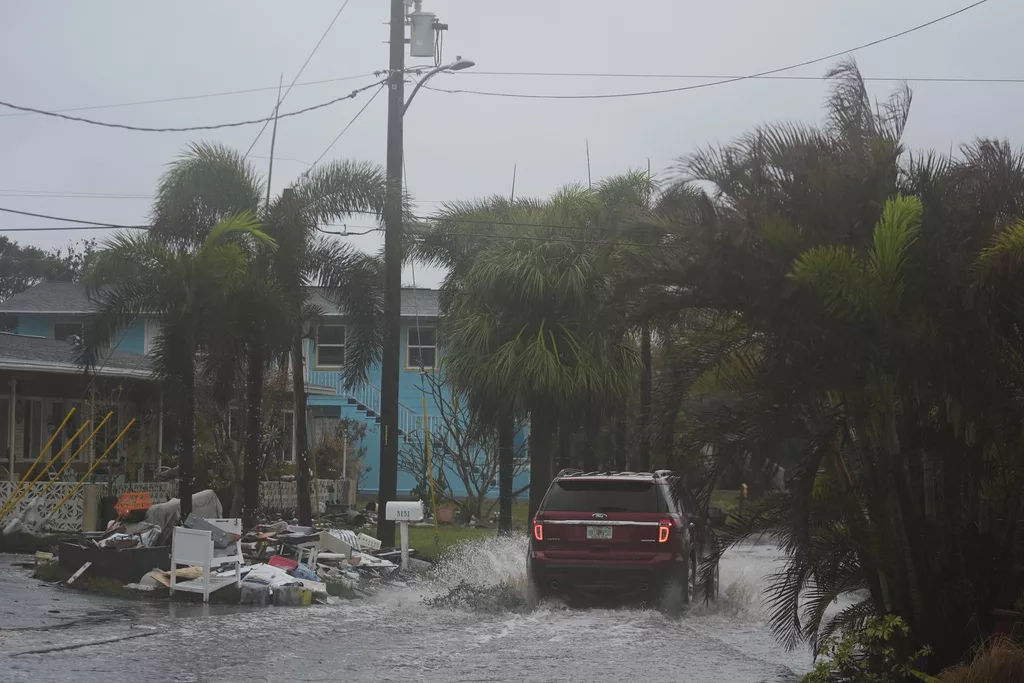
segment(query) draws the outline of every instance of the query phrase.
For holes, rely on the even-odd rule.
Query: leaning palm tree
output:
[[[221,145],[193,144],[181,158],[173,162],[159,185],[154,211],[155,234],[171,243],[193,243],[202,238],[223,214],[247,209],[263,217],[267,233],[277,241],[279,248],[260,257],[249,281],[250,295],[241,302],[236,319],[248,321],[244,328],[245,381],[247,386],[244,488],[244,519],[253,520],[258,502],[259,463],[263,457],[260,430],[263,375],[270,361],[291,359],[297,435],[297,467],[299,518],[303,524],[311,523],[310,484],[311,475],[305,419],[306,411],[305,376],[301,348],[314,319],[323,312],[309,305],[308,287],[319,286],[323,295],[346,311],[351,323],[343,371],[347,385],[365,381],[367,370],[380,356],[382,306],[375,259],[324,235],[325,225],[362,213],[381,215],[386,187],[384,171],[375,164],[339,160],[307,171],[282,195],[271,200],[259,175],[239,153]]]
[[[213,225],[204,239],[193,247],[172,246],[150,234],[117,233],[105,243],[91,267],[86,280],[90,293],[98,299],[98,311],[89,319],[78,354],[78,361],[88,368],[96,365],[104,353],[133,321],[142,316],[156,316],[162,325],[152,355],[154,371],[157,377],[166,383],[182,441],[179,459],[179,495],[183,519],[190,513],[195,484],[195,381],[202,354],[223,344],[223,321],[233,317],[229,308],[236,294],[246,283],[255,253],[262,249],[272,249],[274,244],[250,213],[221,219]]]

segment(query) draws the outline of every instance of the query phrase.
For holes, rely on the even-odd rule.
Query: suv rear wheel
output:
[[[532,570],[528,562],[527,571],[525,592],[526,606],[528,611],[532,611],[536,610],[541,600],[545,597],[545,593],[537,583],[533,575]]]
[[[678,616],[686,606],[692,603],[696,594],[697,578],[697,567],[694,556],[692,554],[683,564],[678,575],[667,580],[663,586],[660,598],[660,610],[668,616]]]

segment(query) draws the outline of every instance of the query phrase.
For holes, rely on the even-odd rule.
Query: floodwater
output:
[[[677,620],[637,608],[571,609],[555,602],[525,614],[513,585],[521,584],[524,574],[525,540],[495,540],[467,545],[426,580],[407,586],[388,587],[372,598],[304,608],[246,608],[154,603],[97,597],[49,586],[30,578],[30,571],[14,565],[31,558],[0,555],[0,681],[103,683],[242,681],[429,681],[434,682],[505,681],[513,682],[614,681],[704,683],[750,683],[790,681],[811,666],[809,652],[784,650],[770,635],[761,606],[763,579],[780,559],[772,545],[750,545],[730,551],[721,567],[722,598],[711,606],[695,605]],[[142,634],[134,639],[42,654],[24,654],[31,650]]]

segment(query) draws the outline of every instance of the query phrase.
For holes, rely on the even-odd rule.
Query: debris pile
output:
[[[83,575],[115,578],[140,591],[157,591],[163,588],[202,593],[205,601],[214,592],[231,585],[237,586],[241,605],[305,605],[327,601],[329,595],[366,595],[398,576],[401,549],[382,547],[381,541],[360,530],[377,521],[374,508],[334,510],[323,527],[303,526],[283,520],[262,524],[244,531],[239,519],[222,519],[223,507],[213,490],[193,495],[193,511],[182,523],[179,500],[152,505],[147,494],[126,494],[115,508],[118,515],[103,532],[82,533],[57,545],[58,563],[61,569],[77,578]],[[409,566],[416,571],[430,568],[430,563],[413,557]]]

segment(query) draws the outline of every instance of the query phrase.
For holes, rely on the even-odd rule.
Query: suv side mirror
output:
[[[713,526],[720,526],[725,524],[727,516],[721,508],[715,507],[709,507],[707,510],[707,516],[709,523]]]

